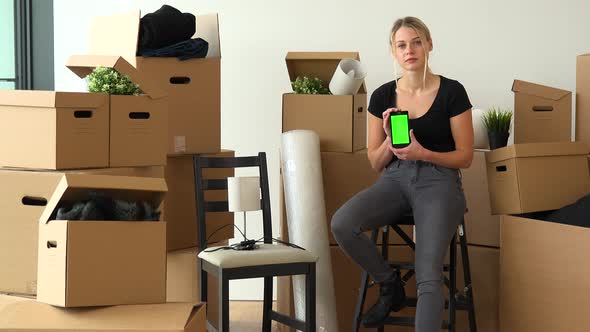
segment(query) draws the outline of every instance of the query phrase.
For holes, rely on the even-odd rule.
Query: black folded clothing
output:
[[[559,223],[572,225],[577,226],[586,227],[590,227],[590,194],[581,198],[577,201],[571,204],[553,212],[546,217],[545,220]]]
[[[140,25],[138,47],[140,51],[147,48],[151,49],[155,49],[174,44],[192,38],[196,30],[196,19],[194,15],[189,13],[183,13],[171,6],[167,5],[163,5],[160,9],[153,13],[147,14],[140,20]]]
[[[208,52],[208,42],[200,38],[193,39],[181,42],[165,47],[157,49],[145,49],[137,54],[144,57],[176,57],[180,60],[185,60],[193,58],[205,58]]]

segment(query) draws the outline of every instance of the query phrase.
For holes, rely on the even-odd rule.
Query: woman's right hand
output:
[[[391,112],[395,112],[399,110],[396,108],[387,108],[382,114],[383,124],[383,128],[386,135],[386,140],[389,142],[390,146],[392,141],[391,138],[390,115]]]

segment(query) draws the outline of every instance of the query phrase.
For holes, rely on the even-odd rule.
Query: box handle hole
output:
[[[533,106],[533,111],[538,112],[548,112],[553,111],[553,107],[551,106]]]
[[[32,206],[46,206],[47,204],[47,200],[44,198],[40,197],[24,196],[21,201],[23,205]]]
[[[503,165],[504,166],[497,166],[496,169],[497,172],[506,172],[507,170],[507,166]]]
[[[191,80],[189,77],[185,77],[184,76],[180,77],[171,77],[170,79],[170,83],[173,84],[188,84],[192,81]]]
[[[47,241],[47,247],[48,249],[57,248],[57,241]]]
[[[357,111],[358,113],[362,113],[363,111],[363,107],[361,106],[359,107],[358,107]]]
[[[150,117],[150,113],[148,112],[130,112],[129,114],[129,118],[132,119],[149,119]]]
[[[92,111],[88,110],[79,110],[74,112],[74,117],[77,118],[91,118],[92,116]]]

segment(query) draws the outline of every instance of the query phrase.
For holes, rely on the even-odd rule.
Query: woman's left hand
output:
[[[413,129],[410,129],[410,135],[411,143],[406,147],[397,149],[392,147],[391,145],[389,146],[391,150],[398,159],[403,160],[424,160],[424,157],[427,150],[418,142],[413,133]]]

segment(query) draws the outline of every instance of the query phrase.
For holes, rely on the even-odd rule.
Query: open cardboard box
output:
[[[512,90],[514,93],[514,143],[570,142],[571,140],[572,95],[570,91],[555,88],[532,83],[518,80],[514,80]]]
[[[159,89],[153,80],[135,69],[122,57],[114,56],[76,55],[70,57],[67,62],[67,67],[80,77],[83,78],[90,74],[96,67],[103,67],[112,68],[120,73],[128,76],[134,83],[138,84],[140,89],[144,94],[139,96],[123,95],[110,95],[110,126],[109,167],[125,167],[142,166],[165,165],[166,161],[166,132],[168,117],[166,94],[163,90]]]
[[[206,330],[206,322],[205,317],[206,305],[202,303],[174,303],[143,305],[130,305],[93,308],[78,308],[65,310],[24,298],[0,295],[0,331],[30,331],[73,332],[85,331],[102,332],[150,331],[167,332],[201,332]]]
[[[500,285],[500,331],[565,331],[586,332],[590,324],[590,316],[586,310],[590,305],[590,293],[588,253],[590,249],[590,228],[562,224],[534,219],[528,215],[502,215],[501,220]],[[477,288],[473,290],[477,293]]]
[[[168,154],[219,152],[221,140],[221,93],[220,67],[221,57],[218,18],[217,14],[196,15],[196,35],[192,38],[202,38],[210,44],[206,58],[192,59],[181,61],[176,58],[147,58],[136,56],[139,37],[139,30],[141,14],[139,10],[107,16],[95,17],[91,24],[88,40],[89,54],[102,55],[120,55],[140,72],[151,79],[168,93],[169,111],[168,131],[166,143]]]
[[[356,95],[315,95],[288,93],[283,94],[282,132],[298,129],[306,129],[315,131],[320,137],[320,150],[324,152],[353,152],[366,148],[367,131],[366,127],[367,117],[367,96],[364,81]],[[355,52],[289,52],[286,57],[286,62],[291,83],[299,76],[317,77],[322,80],[327,87],[341,59],[349,58],[359,60],[359,54]]]
[[[39,221],[37,288],[37,299],[41,302],[63,307],[74,307],[131,304],[164,303],[166,298],[166,224],[162,221],[99,221],[51,220],[60,202],[86,199],[89,191],[98,191],[116,199],[132,201],[147,201],[155,208],[160,205],[166,190],[166,185],[164,179],[80,174],[63,174],[53,194],[48,201]]]
[[[590,181],[587,157],[589,150],[586,144],[575,142],[535,143],[510,145],[504,148],[496,149],[486,153],[487,171],[488,184],[492,214],[510,214],[543,211],[557,209],[574,202],[590,192]]]
[[[88,93],[18,90],[0,90],[0,166],[46,169],[60,169],[109,167],[109,95],[99,93]]]

